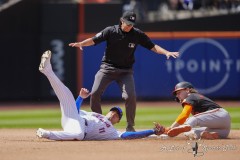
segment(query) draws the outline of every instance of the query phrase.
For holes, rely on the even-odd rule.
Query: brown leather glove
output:
[[[154,128],[155,133],[156,135],[160,135],[164,133],[165,133],[165,127],[156,122],[154,122],[155,127]]]

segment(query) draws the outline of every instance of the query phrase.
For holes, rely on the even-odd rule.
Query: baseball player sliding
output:
[[[177,101],[181,103],[183,109],[181,113],[176,120],[171,126],[170,128],[166,129],[168,136],[174,137],[181,133],[185,132],[186,137],[200,139],[198,138],[206,139],[213,139],[226,138],[229,134],[231,126],[231,119],[229,113],[224,109],[214,102],[208,98],[198,93],[198,91],[194,88],[192,84],[188,82],[180,82],[175,86],[175,90],[173,91],[173,95],[175,95]],[[193,116],[188,118],[191,112]]]
[[[38,137],[43,138],[54,140],[103,140],[126,139],[133,139],[146,137],[153,134],[159,135],[164,132],[164,127],[158,124],[155,124],[155,128],[153,129],[136,132],[127,132],[121,133],[116,130],[113,125],[117,123],[121,120],[122,116],[122,111],[120,107],[114,107],[110,109],[109,113],[105,116],[101,114],[93,112],[87,112],[80,109],[83,99],[87,98],[90,94],[88,90],[84,88],[81,89],[79,96],[75,102],[74,98],[72,94],[68,88],[60,81],[53,71],[50,61],[51,57],[51,51],[47,51],[42,55],[40,64],[39,69],[48,79],[60,102],[60,106],[62,115],[61,122],[63,131],[49,131],[39,128],[36,133]]]

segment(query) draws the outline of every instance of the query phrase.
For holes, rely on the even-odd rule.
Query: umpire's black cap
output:
[[[123,21],[129,25],[135,25],[136,19],[136,14],[132,11],[127,11],[123,13],[122,17]]]
[[[176,95],[176,92],[183,89],[190,88],[194,88],[192,84],[188,82],[182,82],[178,83],[175,87],[175,88],[173,92],[172,91],[173,95]]]

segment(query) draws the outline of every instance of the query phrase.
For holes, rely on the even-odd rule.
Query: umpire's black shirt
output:
[[[119,25],[113,25],[115,26],[110,26],[106,28],[94,36],[93,39],[95,45],[100,43],[104,41],[106,41],[106,47],[104,55],[102,59],[102,63],[115,68],[126,69],[131,69],[135,61],[134,54],[135,51],[138,44],[150,50],[154,47],[154,45],[150,39],[145,33],[138,29],[133,27],[129,32],[123,32]]]

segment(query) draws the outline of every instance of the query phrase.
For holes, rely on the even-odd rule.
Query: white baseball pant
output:
[[[64,131],[50,131],[49,139],[56,140],[72,140],[77,139],[75,140],[80,140],[84,139],[85,132],[85,120],[81,117],[78,114],[78,112],[76,106],[75,100],[71,92],[59,79],[55,74],[52,69],[51,64],[47,64],[42,72],[48,79],[50,83],[60,102],[61,114],[62,114],[61,123],[63,130]]]

